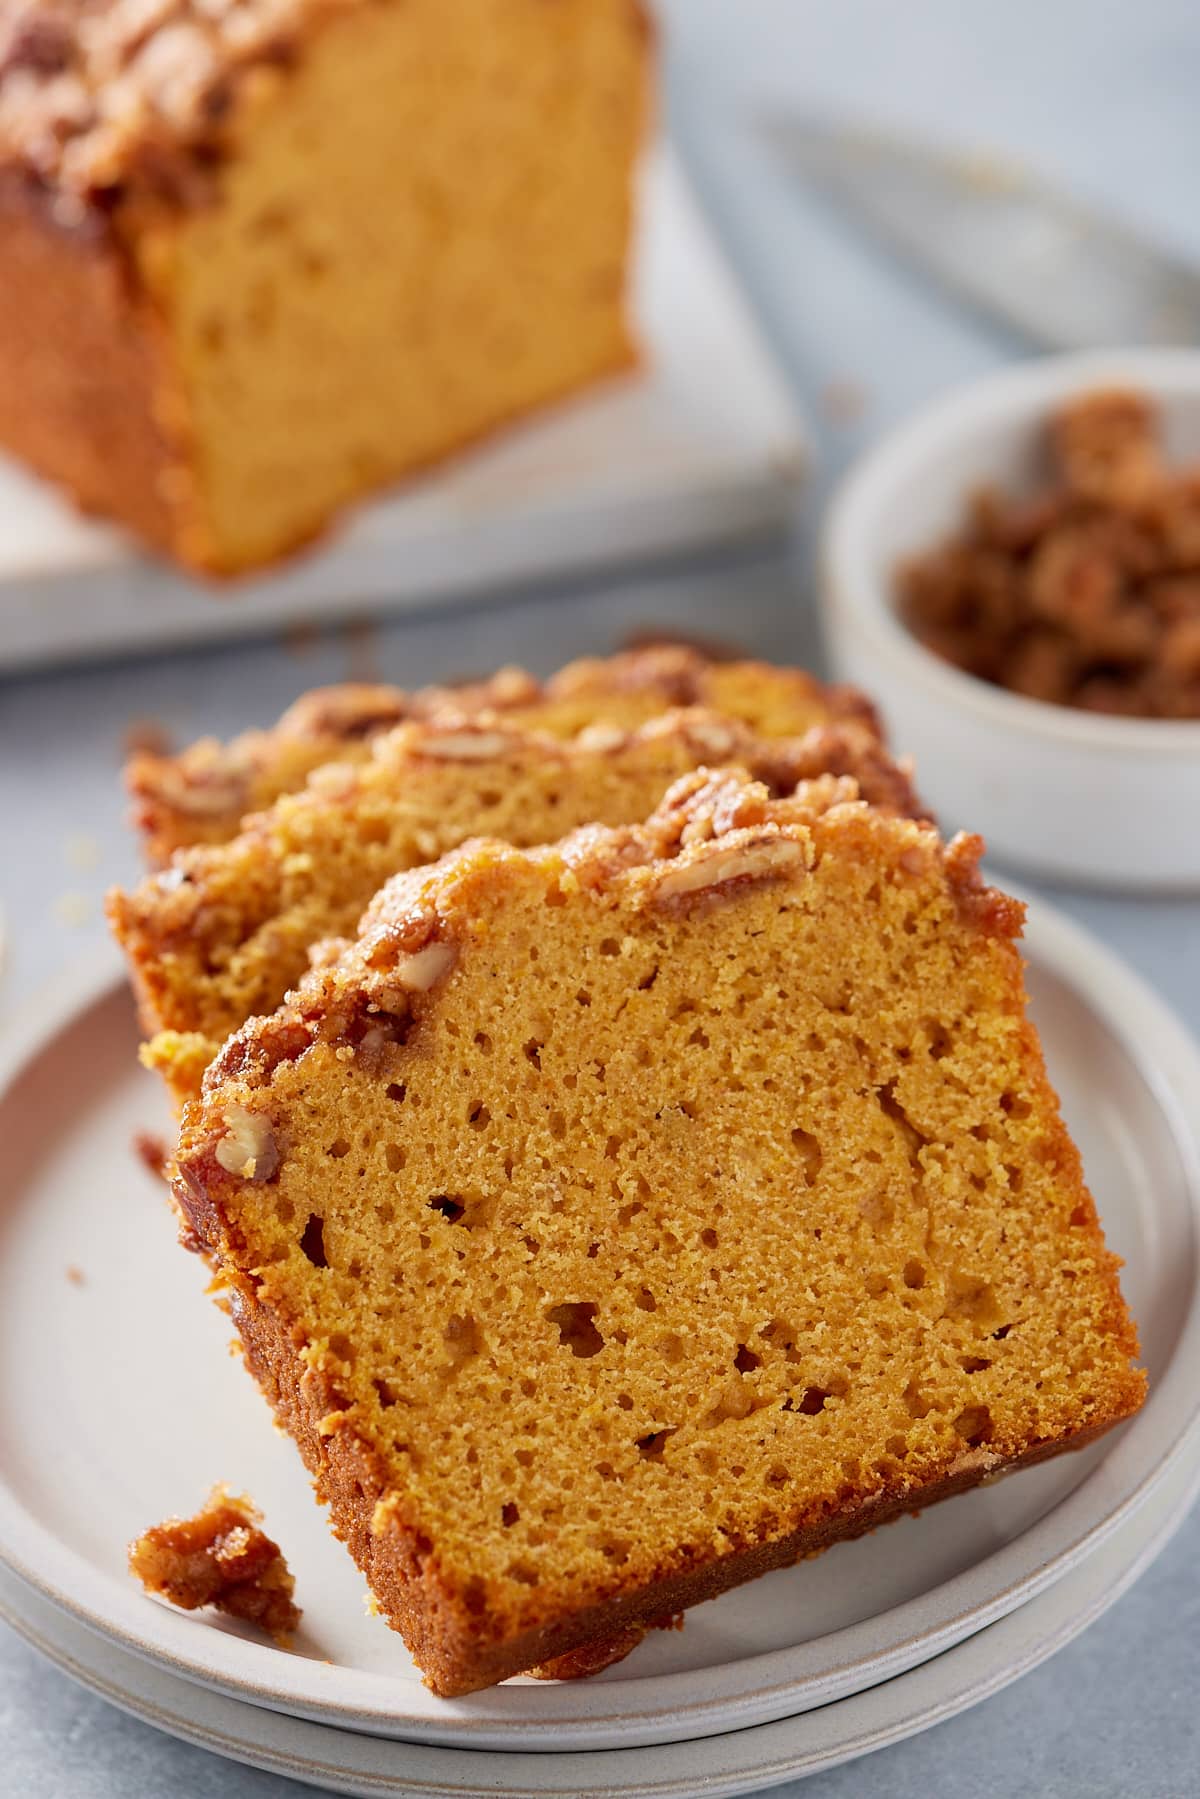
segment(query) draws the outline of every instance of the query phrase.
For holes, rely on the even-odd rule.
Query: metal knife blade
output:
[[[1088,207],[1001,158],[938,149],[900,136],[798,116],[772,116],[761,121],[762,134],[789,166],[882,237],[912,265],[960,297],[1047,348],[1070,349],[1131,344],[1194,344],[1200,342],[1200,272],[1126,225]]]

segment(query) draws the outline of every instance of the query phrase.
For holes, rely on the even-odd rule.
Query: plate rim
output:
[[[463,1701],[438,1701],[431,1715],[363,1702],[361,1687],[386,1683],[387,1676],[293,1659],[282,1682],[278,1651],[232,1635],[196,1632],[194,1620],[123,1588],[29,1515],[0,1478],[0,1562],[93,1632],[202,1686],[262,1707],[375,1734],[466,1747],[502,1748],[535,1741],[551,1751],[561,1739],[581,1749],[629,1739],[631,1728],[657,1742],[750,1727],[858,1692],[935,1656],[1035,1597],[1099,1547],[1154,1492],[1200,1429],[1200,1395],[1187,1373],[1200,1351],[1200,1050],[1165,1000],[1115,952],[1043,899],[1006,883],[1007,890],[1030,901],[1024,946],[1027,958],[1062,979],[1103,1018],[1166,1116],[1183,1166],[1192,1215],[1192,1289],[1173,1354],[1141,1411],[1117,1432],[1099,1465],[1016,1539],[919,1595],[811,1642],[738,1658],[734,1683],[717,1699],[704,1690],[704,1670],[657,1676],[653,1699],[633,1711],[620,1709],[620,1681],[605,1682],[550,1717],[513,1718],[515,1687],[501,1687]],[[116,949],[109,947],[61,972],[0,1031],[0,1105],[13,1079],[49,1048],[68,1022],[113,997],[126,984]],[[414,1682],[393,1683],[397,1698],[425,1694]],[[824,1646],[820,1670],[795,1671],[795,1663],[815,1660],[818,1644]],[[886,1618],[892,1620],[886,1648],[870,1648]],[[1020,1572],[998,1579],[995,1564],[1016,1559]],[[77,1588],[113,1602],[104,1608],[76,1597]],[[1148,1457],[1142,1446],[1145,1437],[1160,1444]]]
[[[809,1712],[713,1737],[637,1748],[569,1754],[517,1752],[500,1756],[467,1748],[396,1742],[284,1715],[211,1691],[202,1692],[201,1708],[227,1721],[224,1733],[199,1718],[185,1700],[191,1684],[151,1664],[148,1679],[177,1697],[183,1709],[171,1711],[151,1694],[115,1682],[61,1641],[75,1631],[87,1651],[95,1636],[40,1596],[32,1595],[59,1634],[51,1643],[0,1585],[0,1619],[73,1679],[131,1716],[215,1754],[323,1789],[387,1799],[575,1799],[582,1790],[592,1799],[693,1799],[701,1772],[708,1799],[755,1792],[834,1768],[909,1738],[984,1701],[1036,1668],[1085,1631],[1130,1589],[1178,1532],[1200,1493],[1200,1455],[1194,1446],[1150,1500],[1151,1530],[1144,1534],[1145,1512],[1128,1520],[1098,1552],[1015,1613],[889,1681]],[[301,1757],[303,1742],[348,1754],[359,1770]],[[699,1747],[704,1767],[669,1770],[669,1763]],[[144,1659],[123,1651],[123,1662],[135,1680]],[[535,1782],[557,1767],[562,1772],[558,1786]],[[480,1785],[452,1777],[456,1764],[464,1775],[479,1771]],[[420,1764],[411,1777],[394,1762],[415,1758]],[[282,1740],[299,1730],[301,1744],[290,1751]],[[752,1766],[745,1754],[766,1756]],[[500,1775],[519,1777],[518,1787]]]

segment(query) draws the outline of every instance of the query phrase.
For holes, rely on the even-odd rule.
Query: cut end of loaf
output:
[[[632,0],[545,7],[529,0],[408,0],[346,9],[323,20],[277,93],[249,108],[220,174],[220,200],[173,229],[166,261],[156,240],[137,247],[144,276],[169,320],[189,412],[199,515],[188,553],[218,575],[251,569],[311,540],[346,503],[474,443],[510,421],[635,364],[625,293],[633,220],[633,172],[646,114],[646,44]]]

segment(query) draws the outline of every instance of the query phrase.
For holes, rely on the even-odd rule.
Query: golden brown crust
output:
[[[310,958],[310,969],[276,1013],[254,1019],[232,1034],[205,1070],[201,1092],[211,1096],[231,1077],[264,1085],[281,1061],[297,1060],[315,1041],[357,1042],[374,1012],[404,1015],[424,1001],[428,986],[403,972],[434,945],[446,946],[446,959],[436,966],[435,982],[452,966],[455,944],[482,890],[503,884],[508,867],[543,866],[555,885],[564,875],[574,887],[600,894],[619,886],[629,904],[671,909],[716,902],[748,883],[790,875],[817,862],[830,843],[838,854],[870,853],[874,844],[873,807],[861,798],[854,782],[831,775],[802,780],[780,797],[741,768],[697,770],[675,782],[644,826],[584,826],[549,848],[524,849],[483,837],[445,854],[438,862],[399,873],[382,886],[361,918],[356,939],[331,941]],[[928,819],[901,815],[896,820],[899,880],[940,865],[965,915],[984,936],[1019,937],[1025,909],[1022,903],[983,883],[977,868],[981,839],[959,836],[946,846]],[[221,1231],[214,1213],[200,1236],[216,1243]],[[198,1188],[184,1204],[189,1213],[208,1202]],[[1033,1069],[1042,1067],[1036,1037],[1031,1033]]]
[[[134,0],[4,0],[0,8],[0,162],[16,166],[65,195],[83,198],[136,188],[162,199],[192,203],[211,192],[211,166],[225,146],[243,94],[280,75],[321,16],[347,8],[354,0],[256,0],[234,7],[211,7],[188,0],[161,0],[149,7]]]
[[[664,689],[672,706],[709,704],[727,676],[744,685],[787,677],[796,688],[820,693],[835,718],[858,717],[871,726],[877,736],[882,735],[874,705],[860,690],[844,685],[822,684],[808,671],[719,654],[714,656],[687,642],[658,640],[605,657],[579,658],[559,671],[546,686],[553,697],[560,699],[595,693],[599,689]]]
[[[125,784],[133,802],[132,822],[142,836],[147,859],[154,867],[165,863],[177,849],[224,841],[236,833],[244,816],[264,810],[283,794],[301,788],[312,771],[326,762],[366,757],[372,739],[404,722],[448,708],[468,712],[508,709],[534,699],[541,690],[533,677],[518,669],[504,669],[490,680],[459,689],[433,686],[413,692],[381,684],[347,683],[309,691],[292,704],[271,729],[246,732],[226,743],[213,738],[200,739],[179,753],[137,750],[125,764]]]
[[[227,153],[243,101],[257,101],[282,78],[324,20],[352,10],[363,0],[242,0],[238,5],[208,5],[199,0],[64,0],[0,0],[0,164],[15,167],[68,198],[140,192],[158,203],[195,204],[212,196],[214,165]],[[628,0],[631,19],[651,54],[653,26],[640,0]]]
[[[781,1538],[734,1549],[722,1557],[673,1571],[652,1584],[527,1631],[513,1642],[488,1642],[476,1617],[439,1580],[434,1547],[404,1526],[393,1509],[385,1532],[376,1530],[376,1509],[388,1490],[375,1452],[352,1428],[322,1432],[321,1422],[346,1402],[333,1382],[304,1362],[283,1323],[239,1286],[232,1308],[248,1367],[300,1451],[314,1479],[317,1495],[329,1508],[331,1526],[367,1578],[384,1616],[399,1630],[432,1690],[450,1698],[556,1664],[568,1671],[547,1677],[568,1678],[607,1666],[605,1646],[624,1643],[628,1655],[650,1628],[759,1576],[785,1567],[995,1478],[1095,1442],[1119,1420],[1110,1417],[1065,1439],[1032,1444],[1009,1462],[970,1451],[942,1479],[915,1492],[899,1482],[864,1505],[851,1493],[833,1513],[806,1519]],[[586,1666],[597,1644],[599,1667]]]
[[[54,197],[12,171],[0,177],[0,441],[43,475],[65,486],[82,510],[117,517],[147,541],[169,549],[176,532],[171,484],[177,463],[163,412],[170,379],[151,312],[123,249],[111,215],[93,207],[79,224],[67,228],[54,217]]]
[[[611,718],[625,719],[631,698],[645,719],[674,707],[703,707],[729,714],[769,736],[797,736],[819,721],[854,726],[861,737],[883,743],[883,732],[871,703],[852,687],[824,685],[808,672],[748,661],[722,665],[687,645],[661,645],[572,662],[543,684],[520,668],[505,668],[489,679],[454,686],[436,685],[412,691],[382,685],[344,684],[303,694],[270,729],[245,733],[225,744],[208,737],[173,756],[141,752],[127,763],[126,784],[134,803],[133,817],[152,865],[164,863],[178,847],[225,840],[236,833],[243,817],[302,787],[312,771],[326,762],[365,759],[373,737],[408,719],[432,717],[448,709],[467,715],[488,711],[514,715],[514,720],[565,735]]]

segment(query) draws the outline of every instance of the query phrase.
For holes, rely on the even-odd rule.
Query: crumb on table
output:
[[[138,717],[130,720],[125,729],[122,739],[122,748],[125,758],[140,754],[164,757],[170,755],[174,749],[174,736],[164,722],[154,717]]]
[[[681,1630],[684,1625],[684,1615],[679,1613],[630,1624],[598,1640],[540,1664],[528,1671],[532,1677],[541,1680],[580,1680],[593,1677],[627,1658],[652,1630]]]
[[[224,1485],[214,1486],[201,1510],[188,1519],[173,1517],[150,1528],[128,1546],[129,1567],[148,1592],[188,1611],[209,1606],[264,1629],[279,1645],[286,1645],[299,1623],[302,1613],[293,1601],[294,1581],[280,1547],[261,1529],[261,1514],[247,1495],[232,1495]]]
[[[76,891],[68,891],[59,895],[54,902],[54,914],[60,922],[72,928],[79,928],[89,923],[93,914],[93,903],[87,895]]]
[[[820,393],[820,407],[823,418],[833,427],[848,428],[860,422],[868,409],[868,398],[866,390],[861,383],[849,378],[835,378],[827,381]]]
[[[347,669],[346,678],[350,683],[377,684],[383,679],[380,657],[380,633],[376,622],[366,615],[349,618],[340,629],[347,654]]]
[[[64,859],[70,867],[80,872],[89,872],[97,867],[100,861],[101,847],[98,839],[93,835],[83,832],[73,832],[65,839],[63,845]]]
[[[309,619],[296,619],[290,621],[283,627],[280,640],[285,653],[298,658],[308,655],[319,647],[321,640],[321,631],[315,622]]]

